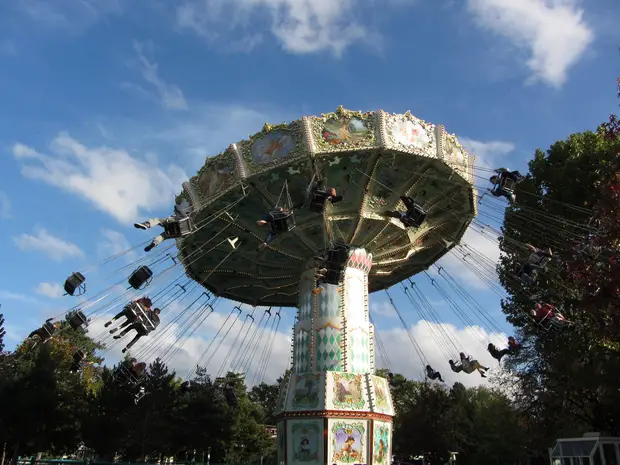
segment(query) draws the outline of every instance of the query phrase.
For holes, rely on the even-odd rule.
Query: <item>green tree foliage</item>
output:
[[[620,370],[620,314],[618,306],[619,276],[618,264],[605,255],[594,257],[582,250],[591,246],[601,249],[617,249],[620,244],[617,210],[619,202],[620,130],[617,118],[613,116],[595,132],[588,131],[570,136],[564,141],[555,142],[546,152],[538,150],[529,164],[529,173],[517,192],[517,202],[507,208],[500,247],[503,253],[499,269],[500,280],[510,296],[503,303],[503,309],[509,320],[519,328],[524,348],[509,364],[518,377],[517,403],[526,412],[525,425],[533,433],[531,447],[540,449],[541,445],[562,434],[581,434],[585,430],[620,432],[620,395],[617,374]],[[526,244],[553,249],[554,259],[540,275],[536,286],[526,286],[514,274],[527,259]],[[528,314],[537,302],[553,304],[569,319],[577,324],[572,332],[546,332]]]
[[[3,314],[0,314],[0,352],[2,352],[3,351],[5,346],[4,342],[4,338],[6,334],[6,332],[4,326],[4,318]]]

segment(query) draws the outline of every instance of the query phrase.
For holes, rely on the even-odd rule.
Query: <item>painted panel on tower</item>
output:
[[[286,437],[286,433],[285,429],[287,424],[283,421],[277,423],[277,455],[278,465],[285,465]]]
[[[363,376],[358,374],[331,372],[331,394],[332,408],[343,410],[362,410],[368,407],[366,388]]]
[[[300,464],[307,465],[324,465],[323,450],[324,452],[323,439],[323,427],[324,423],[322,419],[316,419],[314,420],[287,420],[288,434],[288,449],[287,453],[288,457],[287,463],[291,465],[296,465]]]
[[[377,376],[370,375],[370,380],[371,380],[374,410],[376,412],[384,414],[393,415],[394,413],[388,381],[384,378]]]
[[[331,464],[341,464],[350,465],[367,463],[368,435],[368,421],[350,420],[338,420],[330,419],[328,425],[328,432],[329,442],[328,453]]]
[[[339,326],[335,326],[331,324],[326,324],[322,327],[317,328],[315,337],[316,343],[316,369],[322,371],[341,371],[341,331]]]
[[[321,291],[317,298],[317,312],[319,318],[328,318],[330,317],[340,319],[340,301],[341,299],[339,291],[339,286],[332,284],[323,284],[321,287]]]
[[[373,460],[373,464],[378,465],[387,465],[390,463],[391,451],[391,424],[386,422],[374,421],[372,452]]]
[[[305,373],[303,374],[296,374],[292,375],[289,395],[290,401],[289,409],[298,411],[311,410],[319,410],[323,409],[324,401],[324,374],[320,373]]]

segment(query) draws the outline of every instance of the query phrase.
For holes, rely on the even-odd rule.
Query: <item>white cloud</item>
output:
[[[59,283],[54,283],[42,282],[35,288],[35,292],[40,295],[54,299],[62,297],[64,293],[63,287]]]
[[[480,141],[464,137],[459,137],[458,140],[468,151],[476,156],[475,165],[495,169],[505,161],[504,158],[515,150],[515,146],[513,143],[504,141]]]
[[[129,263],[133,262],[137,259],[135,250],[130,250],[132,246],[123,234],[109,229],[102,229],[101,234],[104,238],[98,245],[98,253],[102,258],[106,258],[123,254],[125,255],[125,261]]]
[[[39,25],[54,30],[62,30],[71,33],[78,33],[93,25],[107,15],[120,12],[121,8],[121,0],[56,0],[52,2],[44,0],[17,0],[11,4],[21,13]]]
[[[577,0],[467,0],[467,7],[480,26],[506,38],[515,46],[529,54],[526,64],[531,71],[534,79],[544,82],[552,86],[559,87],[567,80],[567,71],[578,62],[594,39],[594,33],[585,21],[583,10],[577,6],[581,3]]]
[[[51,155],[40,153],[32,148],[17,142],[13,148],[14,157],[22,163],[21,172],[27,178],[39,180],[89,200],[95,207],[111,215],[121,222],[127,223],[135,221],[144,213],[160,207],[172,205],[175,194],[180,190],[181,183],[187,178],[184,172],[177,166],[171,165],[165,170],[158,167],[155,159],[151,156],[148,161],[132,157],[126,150],[104,146],[96,147],[87,147],[66,133],[60,133],[51,143]]]
[[[188,106],[181,89],[176,85],[165,82],[158,74],[158,64],[150,62],[145,53],[144,44],[134,41],[133,46],[137,54],[141,74],[144,80],[153,87],[157,94],[159,100],[162,106],[167,109],[180,110],[186,110]],[[139,86],[126,82],[125,86],[143,93],[150,95],[150,93]]]
[[[16,301],[33,303],[38,302],[33,297],[26,295],[15,293],[10,291],[6,291],[0,290],[0,299],[12,300]]]
[[[249,25],[256,27],[257,21],[250,21],[267,13],[269,19],[267,25],[270,33],[281,42],[283,48],[289,52],[303,54],[327,50],[339,56],[351,43],[364,40],[369,34],[366,28],[354,19],[355,8],[359,5],[352,0],[225,0],[189,0],[177,9],[177,23],[180,27],[192,30],[201,37],[211,41],[218,39],[220,34],[228,30],[245,28]]]
[[[507,336],[499,333],[490,333],[481,327],[467,327],[460,330],[449,324],[440,325],[424,321],[420,321],[410,327],[411,334],[420,348],[423,355],[431,366],[441,373],[442,377],[450,387],[454,382],[459,382],[469,387],[481,385],[489,385],[500,371],[497,361],[493,359],[485,348],[490,341],[499,347],[505,347]],[[402,374],[410,379],[422,379],[425,361],[421,359],[403,328],[379,332],[379,337],[388,357],[393,372]],[[456,360],[460,351],[465,353],[476,359],[484,366],[491,368],[486,378],[481,378],[477,371],[471,374],[455,373],[451,370],[448,361],[448,356]],[[444,331],[451,339],[456,347],[450,347],[438,340],[438,331]],[[381,366],[381,358],[376,357],[380,368],[389,368]]]
[[[10,200],[8,196],[4,191],[0,191],[0,220],[9,219],[12,217],[12,206]]]
[[[376,316],[388,318],[396,318],[397,315],[392,306],[389,302],[385,301],[380,301],[372,300],[370,303],[370,311],[373,318],[376,322]]]
[[[35,235],[23,234],[12,239],[20,250],[25,251],[32,251],[40,253],[55,261],[60,262],[67,258],[80,258],[84,257],[84,252],[75,244],[64,240],[51,234],[45,229],[42,228],[35,231]]]

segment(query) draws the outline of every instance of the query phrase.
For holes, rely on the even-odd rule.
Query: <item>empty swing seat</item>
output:
[[[85,293],[86,289],[85,282],[86,278],[79,272],[74,272],[67,278],[64,284],[64,289],[67,294],[72,296],[77,295],[81,295]]]
[[[236,407],[238,403],[238,400],[236,391],[232,388],[228,387],[229,388],[224,388],[224,394],[227,404],[232,407]]]
[[[140,290],[143,286],[145,287],[149,285],[153,277],[153,273],[149,267],[144,265],[135,270],[130,276],[128,280],[129,285],[136,290]]]
[[[82,311],[78,309],[70,315],[68,321],[70,326],[75,330],[87,324],[87,318]]]
[[[286,212],[276,211],[271,213],[272,219],[269,224],[272,232],[278,234],[276,233],[286,232],[290,231],[295,228],[294,218],[292,212]]]

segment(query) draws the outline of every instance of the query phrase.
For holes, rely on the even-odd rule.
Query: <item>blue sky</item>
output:
[[[104,0],[16,0],[0,4],[0,249],[2,277],[0,299],[13,345],[46,317],[59,314],[74,303],[57,297],[57,287],[72,270],[81,269],[146,238],[131,226],[135,219],[167,214],[183,180],[194,174],[206,157],[259,130],[265,121],[278,122],[334,110],[339,104],[352,109],[411,112],[426,121],[444,125],[478,156],[480,166],[508,166],[522,169],[537,147],[543,148],[573,132],[594,128],[616,109],[614,81],[619,73],[620,4],[614,0],[583,2],[576,0],[365,0],[180,0],[175,2]],[[382,294],[371,297],[378,327],[383,330],[393,366],[413,375],[416,370],[402,353],[402,343],[411,348]],[[510,331],[500,315],[498,296],[474,278],[457,258],[447,258],[445,265],[485,305],[505,331]],[[444,321],[455,325],[464,346],[479,353],[483,350],[447,305],[433,293],[424,277],[419,280]],[[430,361],[446,364],[424,325],[415,325]],[[470,231],[464,241],[496,259],[497,249],[479,234]],[[419,319],[399,290],[392,293],[410,325]],[[289,331],[293,314],[290,310],[281,325]],[[104,287],[103,270],[92,285]],[[280,359],[288,352],[283,335]],[[125,264],[124,257],[109,270]]]

